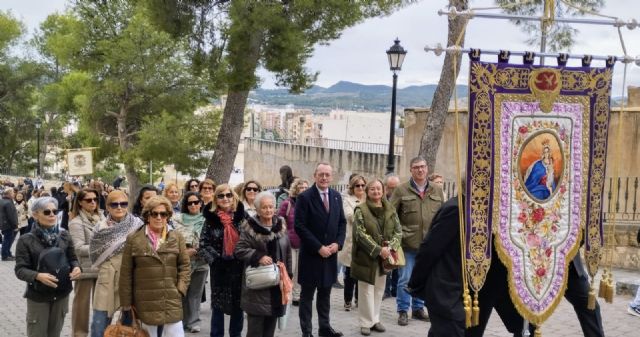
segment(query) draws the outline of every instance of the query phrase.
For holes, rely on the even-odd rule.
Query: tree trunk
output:
[[[217,141],[207,170],[206,177],[219,184],[228,182],[237,153],[244,122],[244,113],[249,91],[256,83],[255,74],[260,57],[260,51],[263,40],[263,33],[257,29],[252,31],[243,31],[230,36],[229,43],[231,66],[229,77],[229,89]],[[251,8],[245,8],[246,19],[251,20]],[[238,23],[242,25],[252,26],[245,23]]]
[[[435,92],[429,114],[428,114],[421,142],[419,154],[424,157],[432,172],[436,170],[437,156],[438,149],[440,144],[452,94],[456,87],[456,77],[453,70],[454,58],[453,54],[445,53],[445,57],[438,85]],[[448,37],[447,46],[453,46],[462,32],[463,35],[460,41],[460,46],[464,46],[464,38],[465,19],[461,17],[456,17],[448,20]],[[450,0],[450,5],[455,7],[459,11],[468,9],[468,0]],[[459,72],[461,63],[462,55],[458,55],[456,62],[456,76]]]
[[[129,150],[131,146],[127,132],[127,114],[126,101],[121,108],[119,113],[117,114],[116,121],[118,139],[119,147],[122,154]],[[125,171],[127,180],[129,200],[130,205],[134,204],[140,185],[139,178],[135,168],[135,163],[128,159],[124,161]]]

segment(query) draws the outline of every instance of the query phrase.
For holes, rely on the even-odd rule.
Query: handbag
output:
[[[390,250],[390,256],[380,262],[384,273],[388,273],[397,268],[405,266],[406,262],[403,250],[401,245],[397,250],[393,249]],[[383,247],[387,247],[390,243],[387,241],[383,241]]]
[[[142,328],[140,321],[136,318],[135,311],[133,305],[131,309],[132,319],[132,325],[128,326],[123,324],[123,313],[121,312],[118,320],[115,324],[107,326],[104,332],[103,337],[149,337],[148,332]]]
[[[276,264],[272,264],[270,265],[261,265],[257,267],[247,267],[245,271],[245,284],[248,289],[257,290],[263,289],[279,285],[280,281],[280,270]]]

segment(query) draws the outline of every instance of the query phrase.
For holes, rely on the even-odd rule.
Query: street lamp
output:
[[[401,46],[398,38],[396,38],[393,45],[386,51],[388,58],[390,69],[393,73],[392,103],[391,110],[390,133],[389,146],[388,153],[387,174],[391,174],[394,172],[395,164],[395,131],[396,109],[397,74],[401,69],[407,51]]]
[[[41,177],[41,170],[40,159],[41,161],[40,154],[40,134],[41,120],[38,118],[36,118],[35,123],[36,131],[37,131],[36,135],[37,145],[37,166],[36,171],[37,177]]]

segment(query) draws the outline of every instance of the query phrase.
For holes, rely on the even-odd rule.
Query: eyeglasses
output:
[[[196,188],[199,186],[197,184],[193,184],[193,185],[188,186],[191,188]]]
[[[47,209],[42,212],[45,216],[57,215],[59,211],[60,210],[54,209]]]
[[[231,199],[233,198],[233,194],[229,192],[230,193],[223,193],[216,195],[217,198],[221,200],[225,198],[225,197],[229,199]]]
[[[365,186],[365,184],[356,184],[355,183],[354,188],[364,188]]]
[[[202,203],[198,200],[194,201],[188,201],[187,204],[189,206],[201,205],[199,204]]]
[[[129,203],[125,201],[126,202],[113,202],[109,204],[109,207],[114,209],[119,208],[127,208]]]
[[[213,187],[202,187],[201,190],[213,190]]]
[[[92,203],[96,203],[98,202],[98,198],[86,198],[81,200],[85,201],[83,202]]]
[[[426,169],[428,167],[425,165],[420,165],[418,166],[412,166],[411,169],[414,170]]]
[[[248,192],[260,192],[260,189],[256,187],[247,187],[244,189]]]
[[[167,218],[169,215],[169,213],[167,212],[160,212],[152,211],[149,213],[150,217],[155,218],[159,217],[165,219],[163,218]]]

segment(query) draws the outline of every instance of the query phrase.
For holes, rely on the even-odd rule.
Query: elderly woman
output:
[[[210,266],[210,280],[212,309],[211,330],[211,337],[224,337],[224,314],[230,315],[229,336],[234,337],[240,337],[243,326],[243,313],[240,307],[241,285],[244,268],[243,262],[235,257],[234,251],[240,235],[240,225],[245,219],[245,211],[237,196],[228,184],[222,184],[215,189],[215,202],[206,204],[203,212],[205,222],[200,239],[199,255],[207,261]]]
[[[163,196],[167,198],[171,202],[174,215],[181,212],[182,206],[180,201],[181,197],[181,193],[176,183],[168,183],[165,187],[163,191]]]
[[[260,265],[269,265],[277,263],[281,266],[285,266],[287,271],[291,270],[291,250],[286,225],[283,218],[275,216],[275,210],[276,198],[269,192],[260,192],[255,199],[255,205],[258,215],[249,218],[243,223],[241,236],[235,250],[236,256],[244,262],[246,266],[256,267]],[[283,295],[280,285],[258,290],[248,289],[243,281],[241,307],[247,314],[247,337],[273,337],[276,328],[277,318],[284,315],[286,311],[287,297],[283,302]]]
[[[137,196],[136,201],[132,209],[132,212],[134,216],[141,218],[141,214],[144,207],[147,201],[151,198],[158,195],[159,193],[158,189],[154,186],[149,184],[144,184],[141,188]]]
[[[255,199],[258,193],[262,192],[262,187],[257,181],[253,180],[249,180],[243,184],[242,192],[241,197],[245,210],[249,216],[255,216],[257,212],[254,204]]]
[[[352,301],[355,288],[356,294],[356,304],[358,299],[356,280],[350,274],[351,268],[350,268],[352,257],[352,230],[354,218],[354,208],[365,201],[366,197],[365,189],[366,181],[364,177],[360,175],[353,175],[350,179],[347,193],[343,197],[343,206],[345,217],[347,221],[345,241],[342,250],[338,252],[338,259],[341,264],[345,266],[344,279],[344,310],[349,312],[352,308]]]
[[[167,223],[168,219],[172,216],[172,209],[170,201],[160,195],[148,200],[143,208],[142,216],[146,225],[128,236],[125,244],[119,281],[120,303],[125,311],[133,306],[137,315],[142,322],[142,326],[149,333],[150,337],[169,337],[184,336],[182,321],[183,312],[182,307],[182,298],[187,295],[191,269],[184,237],[177,231],[170,228]]]
[[[188,254],[191,259],[191,279],[187,293],[183,300],[183,323],[185,330],[195,333],[202,331],[199,325],[200,319],[200,310],[201,296],[204,290],[205,283],[209,268],[208,263],[202,258],[196,255],[199,248],[199,241],[205,219],[201,212],[201,208],[202,202],[198,193],[189,191],[185,195],[182,201],[182,208],[180,213],[174,215],[173,220],[177,230],[182,234],[185,239]]]
[[[361,334],[366,336],[370,335],[371,331],[385,332],[385,328],[380,322],[380,309],[385,286],[386,276],[380,265],[380,260],[386,260],[391,255],[391,251],[399,249],[402,237],[402,232],[399,220],[395,210],[386,199],[382,181],[376,179],[369,182],[366,186],[366,202],[362,203],[355,208],[353,226],[353,246],[351,266],[351,276],[358,280],[358,296],[359,300],[358,309]]]
[[[72,337],[87,336],[89,332],[89,321],[91,297],[96,285],[96,280],[98,276],[98,270],[92,267],[89,251],[89,245],[93,232],[98,224],[106,220],[98,208],[99,192],[94,189],[85,188],[79,191],[73,203],[72,211],[70,215],[71,219],[69,223],[69,231],[73,240],[75,251],[80,263],[83,272],[80,278],[75,282],[73,303],[72,304]]]
[[[120,276],[123,249],[128,235],[140,228],[143,224],[141,219],[128,213],[128,196],[121,190],[114,190],[106,197],[106,205],[108,213],[106,220],[98,223],[94,228],[89,247],[89,255],[91,259],[91,266],[98,269],[97,280],[93,298],[93,317],[91,327],[91,337],[102,337],[106,328],[111,323],[114,313],[120,306],[118,281]]]
[[[17,244],[15,271],[17,278],[27,283],[25,295],[27,299],[27,311],[26,315],[27,329],[27,337],[39,337],[43,336],[54,337],[60,336],[65,317],[68,310],[68,296],[72,289],[71,281],[78,279],[81,275],[81,270],[73,246],[72,239],[68,232],[58,227],[57,223],[58,204],[56,199],[49,197],[35,199],[32,205],[32,214],[35,220],[34,227],[31,232],[20,237]],[[57,275],[38,270],[40,254],[49,247],[58,247],[64,254],[68,266],[61,266],[61,272]]]
[[[289,197],[283,201],[279,208],[278,215],[286,220],[288,236],[292,250],[292,263],[290,271],[293,275],[293,291],[292,295],[293,305],[299,305],[300,294],[301,290],[300,286],[297,281],[297,271],[300,246],[300,239],[294,229],[294,222],[295,206],[298,195],[306,190],[309,186],[309,182],[306,180],[297,178],[293,181],[289,189]]]
[[[214,191],[216,190],[216,186],[215,182],[211,179],[207,178],[201,182],[200,183],[198,190],[202,199],[203,203],[203,205],[206,205],[214,201]]]

